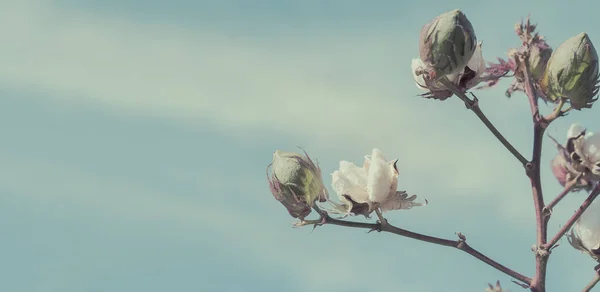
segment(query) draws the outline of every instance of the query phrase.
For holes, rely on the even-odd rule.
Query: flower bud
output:
[[[450,74],[461,72],[465,67],[475,52],[477,41],[473,27],[463,12],[457,9],[438,15],[423,27],[420,34],[419,50],[421,59],[425,65],[425,70],[428,74],[430,80],[436,81]]]
[[[581,33],[565,41],[552,53],[541,81],[540,84],[543,91],[547,98],[553,101],[561,99],[567,99],[573,109],[590,108],[592,104],[597,98],[599,78],[598,57],[597,53],[587,34]]]
[[[305,157],[297,153],[276,150],[273,155],[273,160],[267,169],[267,173],[270,189],[274,197],[279,201],[287,208],[290,215],[295,218],[299,218],[302,220],[310,213],[315,201],[318,200],[322,202],[326,201],[328,194],[323,183],[320,169],[310,158],[305,152]],[[270,167],[272,167],[272,173],[270,177],[268,172]]]

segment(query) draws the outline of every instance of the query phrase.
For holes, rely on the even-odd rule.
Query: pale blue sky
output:
[[[308,1],[40,1],[0,1],[0,135],[0,290],[17,292],[256,291],[483,291],[487,283],[498,280],[513,291],[521,291],[508,277],[458,251],[391,235],[334,227],[292,229],[293,220],[269,192],[264,171],[275,149],[294,151],[298,144],[320,162],[328,187],[339,160],[361,161],[375,146],[383,150],[390,159],[399,158],[399,188],[429,199],[430,206],[389,213],[389,221],[403,228],[452,239],[456,231],[465,233],[471,246],[531,277],[535,269],[530,247],[535,242],[532,202],[528,182],[520,166],[456,98],[443,102],[419,99],[410,74],[410,60],[416,56],[419,28],[437,14],[456,8],[462,9],[472,21],[488,61],[520,43],[513,32],[513,23],[530,13],[552,46],[584,30],[600,45],[596,1]],[[528,158],[531,153],[529,108],[523,95],[504,98],[505,81],[499,88],[479,93],[482,109]],[[594,261],[572,249],[565,241],[554,253],[549,266],[549,291],[578,291],[592,278]],[[562,140],[570,123],[579,122],[599,132],[597,109],[572,114],[551,126],[549,132]],[[571,195],[557,208],[549,229],[554,233],[584,197],[584,193]],[[545,141],[544,186],[548,200],[561,190],[547,167],[555,152],[549,140]]]

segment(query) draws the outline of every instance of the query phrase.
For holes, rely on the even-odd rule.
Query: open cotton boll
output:
[[[346,161],[341,161],[340,166],[338,171],[343,175],[353,184],[358,187],[365,189],[367,184],[367,172],[363,167],[359,167],[353,163]]]
[[[573,123],[569,128],[567,132],[567,139],[574,138],[581,134],[582,132],[586,131],[586,127],[585,129],[582,125],[575,123]]]
[[[343,216],[352,215],[365,215],[367,218],[372,211],[371,204],[368,200],[368,195],[366,189],[367,177],[367,173],[365,169],[361,168],[350,162],[341,160],[339,169],[332,173],[332,187],[336,193],[341,203],[336,202],[329,200],[331,207],[327,208],[327,211],[332,213],[339,214]]]
[[[579,179],[576,185],[571,191],[576,192],[582,188],[589,191],[593,186],[593,184],[600,181],[600,135],[588,131],[581,125],[574,123],[569,128],[567,132],[567,142],[563,145],[551,137],[557,147],[558,152],[551,165],[553,173],[562,186],[579,175]]]
[[[587,156],[588,161],[593,164],[600,162],[600,135],[591,133],[591,135],[586,135],[586,138],[582,145],[583,151]]]
[[[362,167],[360,167],[351,162],[345,161],[341,161],[339,165],[339,169],[332,173],[332,187],[338,196],[340,203],[329,200],[330,206],[326,207],[326,211],[344,216],[351,215],[363,215],[367,217],[379,207],[383,212],[394,210],[409,209],[415,206],[424,206],[428,202],[422,203],[414,202],[416,195],[409,196],[405,191],[397,191],[398,173],[396,166],[397,159],[390,161],[386,161],[385,157],[381,150],[375,148],[370,155],[365,156],[365,160]]]
[[[340,169],[335,171],[332,175],[332,186],[334,190],[338,195],[338,196],[342,201],[344,199],[343,195],[350,196],[355,202],[363,203],[368,201],[368,195],[366,189],[366,172],[352,163],[343,160],[340,164]]]
[[[582,215],[576,224],[574,228],[577,235],[583,245],[587,250],[591,251],[600,247],[600,200],[595,200]]]
[[[368,174],[367,185],[367,192],[369,196],[369,201],[380,203],[385,202],[391,193],[391,188],[392,184],[398,186],[394,182],[393,173],[390,169],[394,166],[387,162],[381,150],[374,148],[372,152]],[[395,194],[395,189],[393,191]]]

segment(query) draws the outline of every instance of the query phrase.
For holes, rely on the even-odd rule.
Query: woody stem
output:
[[[524,167],[528,162],[528,160],[506,139],[497,129],[489,119],[488,119],[479,106],[477,97],[472,93],[473,99],[470,99],[463,90],[460,89],[454,84],[447,79],[446,76],[439,81],[447,88],[460,98],[471,111],[477,115],[477,116],[489,130],[501,143]]]

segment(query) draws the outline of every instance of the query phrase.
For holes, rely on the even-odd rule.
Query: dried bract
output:
[[[488,284],[488,286],[485,290],[485,292],[509,292],[511,291],[507,290],[502,289],[502,288],[499,281],[498,280],[494,286],[492,284]]]
[[[544,37],[535,32],[536,26],[528,19],[524,22],[520,22],[515,25],[515,31],[522,43],[521,47],[509,49],[507,54],[509,59],[505,60],[498,58],[499,63],[489,63],[481,80],[487,84],[477,87],[476,89],[490,88],[498,84],[499,80],[503,78],[514,78],[505,93],[506,97],[511,97],[514,92],[519,91],[525,91],[525,83],[526,79],[524,73],[526,64],[529,71],[531,80],[535,95],[545,101],[549,101],[541,89],[539,84],[552,53],[552,49],[546,42]],[[522,61],[527,59],[526,63]]]

